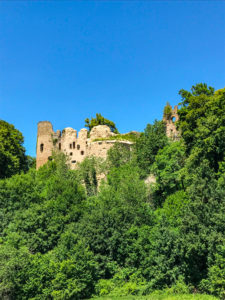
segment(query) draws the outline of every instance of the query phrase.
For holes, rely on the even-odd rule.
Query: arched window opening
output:
[[[80,149],[80,145],[77,145],[77,149],[79,150]]]
[[[70,156],[74,155],[72,154],[74,153],[70,152]]]
[[[72,160],[72,163],[76,163],[76,160]]]
[[[172,122],[175,123],[176,119],[176,117],[172,117]]]
[[[59,150],[61,150],[61,143],[59,143],[59,144],[58,147],[59,145]]]
[[[75,142],[73,142],[73,149],[75,149]]]
[[[44,148],[44,144],[41,144],[40,147],[40,152],[43,152]]]
[[[69,148],[72,149],[72,144],[71,145],[70,143]]]
[[[81,155],[84,155],[84,151],[81,151]]]

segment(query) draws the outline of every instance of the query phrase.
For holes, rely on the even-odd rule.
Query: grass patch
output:
[[[131,133],[123,134],[117,134],[117,135],[105,138],[100,138],[92,140],[94,141],[98,141],[115,140],[123,141],[126,140],[124,141],[136,142],[136,141],[139,136],[139,134],[134,132],[129,132]]]

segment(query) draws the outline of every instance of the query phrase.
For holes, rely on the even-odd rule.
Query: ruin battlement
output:
[[[61,131],[60,130],[54,131],[51,122],[47,121],[40,121],[38,124],[36,158],[36,167],[37,169],[46,163],[51,157],[53,151],[59,151],[65,153],[69,158],[71,169],[75,168],[77,163],[79,163],[83,161],[85,157],[92,156],[100,157],[104,159],[107,157],[107,152],[118,140],[111,138],[117,135],[112,132],[108,126],[104,125],[99,125],[92,128],[88,136],[88,130],[84,128],[78,132],[69,126]],[[175,123],[178,119],[178,108],[176,105],[173,109],[168,103],[166,113],[164,112],[163,120],[166,125],[166,135],[176,141],[180,137],[176,127]],[[132,142],[125,140],[119,140],[119,143],[126,144],[129,148],[132,144]]]
[[[52,151],[59,151],[65,153],[69,158],[70,164],[72,169],[74,169],[77,163],[82,162],[86,156],[93,156],[100,157],[105,159],[107,155],[107,151],[115,144],[116,140],[110,139],[117,134],[111,132],[109,127],[105,125],[99,125],[94,127],[91,131],[88,137],[88,130],[84,128],[77,133],[77,130],[70,127],[65,128],[62,131],[58,130],[54,132],[51,122],[47,121],[42,121],[38,123],[37,145],[36,156],[36,165],[37,169],[46,163],[52,155]],[[119,142],[129,146],[133,143],[125,140]],[[98,140],[103,139],[105,140]]]

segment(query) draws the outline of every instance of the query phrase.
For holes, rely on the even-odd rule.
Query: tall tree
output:
[[[147,176],[150,172],[150,168],[152,164],[153,164],[155,160],[155,156],[157,155],[158,151],[168,144],[168,139],[166,135],[165,125],[164,122],[156,120],[153,125],[149,124],[147,126],[145,130],[143,135],[138,139],[136,143],[136,147],[137,163],[140,168],[142,171],[142,177],[143,177]]]
[[[225,128],[225,88],[214,93],[214,89],[211,87],[208,88],[206,84],[198,84],[192,87],[191,92],[183,90],[179,92],[182,98],[181,106],[182,106],[178,113],[180,118],[178,124],[182,137],[185,142],[188,155],[191,154],[190,158],[192,161],[191,168],[198,166],[204,159],[208,160],[211,168],[217,172],[218,172],[221,167],[224,163],[225,143],[224,144]]]
[[[155,158],[155,162],[152,168],[153,173],[156,177],[155,195],[154,199],[157,205],[161,205],[167,196],[180,190],[184,189],[184,184],[183,182],[181,169],[184,167],[185,161],[185,148],[181,140],[176,142],[172,142],[170,143],[162,149],[159,150]]]
[[[6,121],[0,120],[0,178],[6,178],[18,173],[22,171],[26,171],[28,168],[27,158],[25,154],[25,149],[23,146],[24,139],[22,133],[18,130],[11,124],[7,123]]]

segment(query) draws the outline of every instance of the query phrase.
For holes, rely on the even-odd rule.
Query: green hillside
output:
[[[189,91],[180,90],[179,120],[175,123],[180,133],[180,139],[175,141],[167,137],[165,123],[157,120],[152,124],[147,124],[143,133],[135,136],[131,150],[118,141],[108,152],[107,161],[91,157],[87,158],[74,170],[69,170],[66,155],[53,153],[51,160],[37,171],[34,166],[34,159],[26,156],[21,133],[5,121],[0,121],[0,292],[0,299],[18,300],[29,299],[35,300],[50,299],[120,299],[189,300],[225,299],[225,88],[217,91],[205,84],[198,84]],[[99,115],[99,121],[110,122],[116,132],[115,124]],[[92,127],[94,119],[86,123]]]

